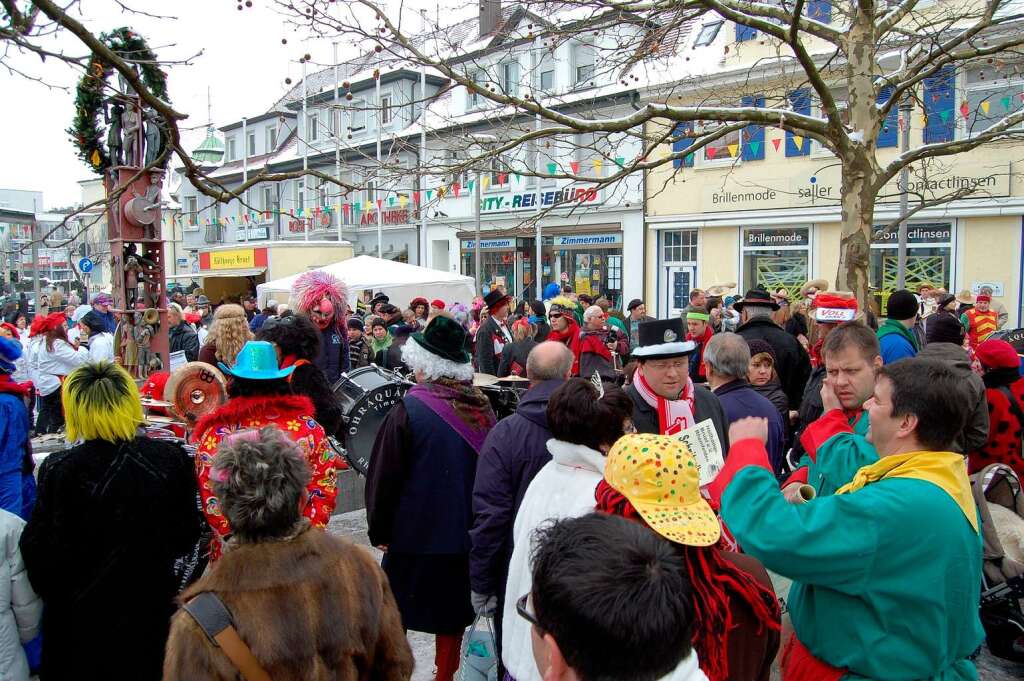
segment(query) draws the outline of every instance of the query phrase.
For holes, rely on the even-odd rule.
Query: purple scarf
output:
[[[451,426],[478,455],[488,433],[495,424],[496,420],[488,399],[480,390],[469,383],[445,379],[414,385],[406,395],[416,398]]]

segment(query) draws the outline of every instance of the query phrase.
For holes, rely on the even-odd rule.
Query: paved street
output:
[[[979,676],[982,681],[1018,681],[1024,678],[1024,665],[1016,664],[994,657],[985,649],[978,660]],[[368,547],[378,558],[381,554],[369,546],[366,531],[365,510],[357,510],[332,517],[329,530],[335,533],[346,537],[356,543]],[[428,681],[432,680],[433,662],[433,636],[416,632],[410,632],[409,637],[416,661],[413,677],[413,681]],[[772,681],[778,681],[779,675],[773,672]]]

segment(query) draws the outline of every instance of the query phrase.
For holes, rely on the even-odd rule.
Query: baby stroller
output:
[[[992,464],[971,476],[973,494],[981,515],[983,546],[983,581],[980,605],[980,618],[985,631],[988,647],[994,656],[1024,663],[1024,564],[1007,555],[999,535],[1007,536],[1008,525],[1016,525],[1016,518],[1024,525],[1024,495],[1019,477],[1013,469],[1003,464]],[[1005,508],[1009,513],[990,508],[989,503]],[[1000,518],[994,521],[993,512]]]

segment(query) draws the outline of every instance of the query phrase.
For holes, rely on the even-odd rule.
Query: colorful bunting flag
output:
[[[719,149],[712,147],[706,147],[706,154],[709,159],[715,159]]]
[[[461,184],[462,183],[456,182],[451,185],[452,192],[457,199],[460,196]]]
[[[1003,107],[1007,112],[1010,110],[1011,102],[1011,97],[1007,96],[1001,99],[1001,103]]]
[[[508,174],[506,173],[499,173],[498,177],[498,181],[499,185],[505,185],[508,181]]]
[[[596,174],[600,174],[602,170],[603,164],[603,159],[598,158],[593,160],[593,166]]]
[[[748,147],[750,148],[752,156],[758,156],[760,153],[761,143],[760,141],[748,142]]]
[[[420,202],[420,192],[418,191],[414,191],[413,194],[413,201],[418,205]],[[429,200],[429,196],[428,194],[428,198]]]
[[[485,190],[489,187],[490,183],[490,174],[485,174],[480,178],[481,186],[481,190]]]
[[[426,196],[428,203],[432,198],[433,191],[429,189],[427,190],[426,191]]]
[[[969,117],[970,110],[967,102],[965,101],[961,103],[960,110],[961,115],[966,119]]]
[[[620,156],[621,157],[616,157],[614,160],[615,164],[620,168],[624,168],[625,158]]]
[[[574,175],[578,175],[580,167],[580,161],[573,161],[570,163],[570,167]]]
[[[404,194],[403,194],[399,196],[399,204],[401,208],[405,208],[408,202],[408,196]]]
[[[980,106],[982,110],[986,115],[988,114],[990,110],[990,106],[991,106],[989,101],[986,100],[981,102]]]
[[[771,140],[774,147],[776,151],[779,151],[781,142],[782,140],[777,138]]]
[[[377,199],[376,203],[378,210],[382,209],[383,200],[381,199]]]
[[[547,169],[548,173],[554,175],[557,171],[557,164],[555,163],[548,163],[547,165]]]
[[[795,136],[795,134],[792,138],[795,146],[798,150],[802,150],[804,139],[802,136]]]
[[[514,180],[518,183],[522,181],[521,175],[518,173],[514,173],[513,176]]]
[[[738,153],[739,145],[735,143],[728,145],[729,156],[735,158]]]

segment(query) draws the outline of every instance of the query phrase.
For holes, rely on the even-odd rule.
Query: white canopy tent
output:
[[[449,305],[454,302],[461,302],[469,306],[475,294],[474,281],[471,277],[369,256],[359,256],[316,269],[332,274],[347,285],[351,296],[357,296],[362,290],[371,290],[375,293],[382,292],[389,296],[391,303],[403,309],[413,299],[421,296],[430,300],[439,298]],[[257,285],[257,293],[260,306],[265,305],[267,300],[276,297],[280,303],[291,296],[293,285],[301,273]],[[354,300],[349,303],[355,308]]]

